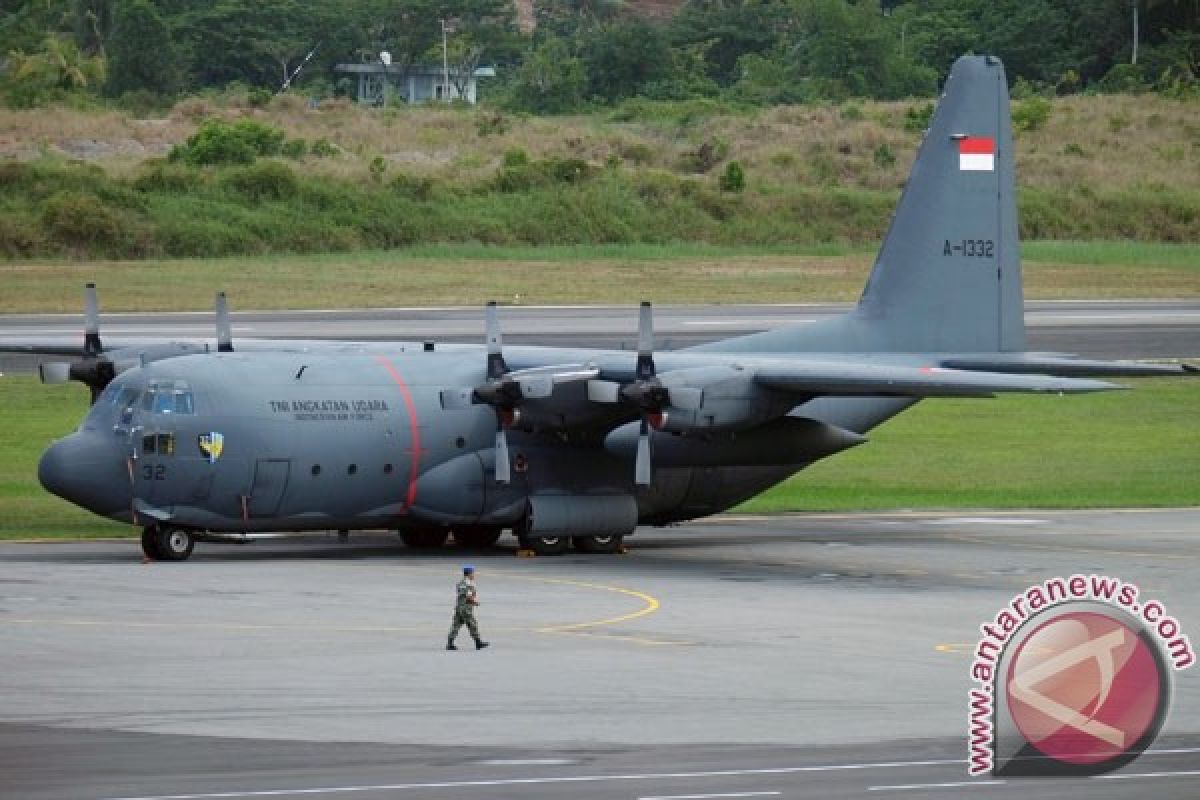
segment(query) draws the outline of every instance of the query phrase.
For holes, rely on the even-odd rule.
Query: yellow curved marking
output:
[[[307,625],[201,622],[151,622],[124,620],[100,620],[52,618],[0,618],[0,623],[21,624],[47,624],[82,627],[120,627],[134,629],[166,629],[189,628],[251,632],[256,631],[320,631],[338,633],[378,633],[425,632],[434,626],[375,626]],[[496,570],[487,570],[487,576],[611,592],[636,598],[644,603],[640,609],[620,616],[569,624],[545,626],[531,629],[535,633],[579,635],[626,641],[655,646],[691,644],[689,642],[662,640],[649,637],[600,631],[594,629],[629,621],[657,612],[661,606],[660,600],[648,594],[622,587],[556,578],[545,578],[514,574]],[[420,567],[416,571],[433,572],[432,568]],[[495,630],[523,630],[499,628]]]
[[[509,576],[531,581],[555,585],[563,585],[604,591],[626,595],[641,600],[645,605],[636,611],[615,617],[577,623],[547,626],[535,630],[541,633],[550,633],[571,632],[622,623],[654,613],[661,607],[659,600],[649,594],[622,587],[555,578],[540,578],[528,576]]]

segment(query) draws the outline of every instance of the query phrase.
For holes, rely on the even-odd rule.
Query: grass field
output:
[[[228,290],[234,309],[475,305],[491,300],[527,304],[582,303],[630,303],[640,299],[663,303],[808,302],[857,299],[874,256],[874,247],[722,247],[680,244],[502,248],[473,245],[426,246],[381,252],[184,260],[93,262],[34,261],[0,263],[0,312],[78,312],[82,285],[91,280],[100,285],[102,307],[107,310],[200,310],[209,309],[216,289]],[[1026,297],[1033,299],[1142,298],[1200,298],[1200,245],[1123,242],[1046,242],[1023,244]]]
[[[754,512],[910,508],[1054,508],[1200,505],[1200,438],[1195,423],[1200,411],[1200,379],[1130,380],[1131,391],[1079,396],[1012,396],[989,400],[928,400],[872,433],[870,443],[820,463],[740,508]],[[133,535],[131,527],[100,519],[42,491],[36,479],[36,464],[42,450],[50,441],[72,430],[87,408],[86,391],[79,385],[43,387],[30,377],[0,377],[0,402],[6,410],[6,423],[0,430],[0,539],[35,537],[85,537]]]

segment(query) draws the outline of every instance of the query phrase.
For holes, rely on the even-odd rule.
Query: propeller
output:
[[[487,350],[486,383],[474,390],[474,394],[479,400],[492,406],[496,415],[495,454],[495,481],[506,485],[511,480],[510,463],[506,430],[516,424],[520,416],[518,405],[522,397],[519,383],[504,380],[509,372],[502,351],[502,339],[496,303],[492,301],[486,306],[485,333]]]
[[[115,378],[116,368],[112,360],[105,356],[99,330],[99,307],[96,286],[93,282],[85,285],[85,319],[82,358],[74,362],[48,362],[40,365],[39,370],[41,381],[46,384],[58,384],[73,380],[79,381],[88,386],[91,394],[91,404],[95,403],[100,393]]]
[[[650,443],[650,428],[659,429],[666,423],[666,409],[670,401],[670,393],[657,377],[653,353],[653,315],[651,303],[642,301],[639,312],[637,360],[635,370],[635,381],[620,388],[620,396],[639,408],[641,417],[635,461],[635,484],[641,486],[650,485],[652,476],[652,459]]]

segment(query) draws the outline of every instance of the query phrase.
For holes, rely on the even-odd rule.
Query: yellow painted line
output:
[[[967,643],[943,643],[935,646],[934,650],[938,652],[951,653],[970,652],[975,645]]]
[[[648,594],[623,587],[554,578],[539,578],[527,576],[519,576],[526,580],[555,585],[564,585],[617,593],[636,598],[644,603],[643,607],[635,611],[620,616],[571,624],[546,626],[536,629],[539,633],[554,633],[574,631],[617,624],[639,618],[657,612],[661,606],[659,600]]]
[[[610,592],[635,598],[644,603],[642,607],[630,613],[602,619],[533,628],[490,628],[496,631],[528,631],[547,634],[566,634],[625,641],[654,646],[687,645],[693,643],[658,639],[652,637],[593,630],[643,617],[658,611],[662,604],[658,599],[646,593],[622,587],[557,578],[546,578],[514,574],[495,570],[486,570],[488,576]],[[363,626],[180,622],[149,622],[121,620],[50,618],[0,618],[0,623],[28,625],[54,625],[76,627],[101,627],[154,630],[183,628],[251,632],[282,631],[320,631],[336,633],[426,633],[437,628],[433,626]],[[429,566],[406,568],[425,573],[442,572]]]

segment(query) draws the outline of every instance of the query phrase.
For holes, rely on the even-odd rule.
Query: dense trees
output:
[[[334,62],[371,60],[387,49],[397,70],[442,59],[442,21],[450,28],[446,52],[454,73],[468,73],[478,64],[496,63],[501,77],[489,87],[492,100],[529,111],[562,112],[639,96],[660,99],[723,96],[749,103],[828,101],[853,96],[891,98],[930,93],[956,56],[965,52],[991,52],[1004,58],[1012,78],[1046,91],[1158,89],[1195,92],[1200,75],[1200,1],[1185,0],[688,0],[668,22],[651,22],[636,16],[637,0],[535,0],[539,28],[529,37],[516,34],[511,0],[255,0],[0,0],[0,85],[9,104],[30,105],[72,96],[150,94],[164,97],[235,82],[275,92],[314,47],[317,52],[299,81],[309,92],[324,93],[335,87]]]

